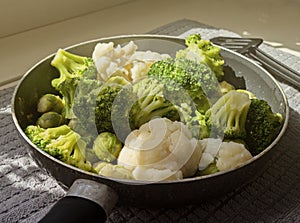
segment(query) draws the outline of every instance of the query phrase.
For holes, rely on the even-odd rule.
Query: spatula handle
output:
[[[257,48],[252,47],[248,50],[250,57],[251,57],[261,63],[263,67],[267,70],[273,75],[286,81],[292,84],[299,89],[300,89],[300,74],[293,70],[274,58]]]

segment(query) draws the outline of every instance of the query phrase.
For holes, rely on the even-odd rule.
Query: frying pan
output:
[[[22,141],[37,164],[51,175],[64,187],[69,190],[66,197],[60,200],[40,222],[83,222],[104,221],[116,203],[142,207],[160,206],[169,207],[190,204],[198,204],[208,199],[223,195],[246,184],[252,180],[264,170],[265,165],[272,155],[275,146],[285,132],[288,123],[289,109],[285,94],[275,79],[264,69],[242,55],[220,46],[222,55],[227,63],[235,72],[237,77],[243,76],[247,88],[260,98],[268,101],[274,111],[282,114],[284,121],[282,129],[270,146],[237,169],[217,173],[205,176],[161,182],[146,182],[111,178],[84,171],[64,163],[49,155],[40,149],[29,140],[24,132],[27,125],[34,124],[37,118],[36,105],[39,98],[45,93],[58,93],[51,87],[51,80],[59,76],[58,72],[50,64],[54,54],[48,56],[40,61],[27,72],[20,81],[15,90],[12,101],[12,112],[13,120]],[[91,56],[96,44],[100,42],[113,42],[117,44],[123,44],[133,40],[138,46],[138,50],[150,50],[175,56],[176,51],[185,48],[184,39],[169,36],[155,35],[125,35],[92,40],[68,47],[66,50],[79,55]]]

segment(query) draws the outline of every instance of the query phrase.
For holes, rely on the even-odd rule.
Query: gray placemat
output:
[[[109,218],[107,222],[160,222],[164,223],[175,222],[300,222],[300,137],[300,92],[287,84],[281,83],[289,101],[291,111],[288,129],[276,148],[276,153],[266,166],[266,170],[252,182],[245,186],[220,198],[207,201],[198,206],[193,205],[175,208],[154,208],[150,209],[120,206],[115,208]],[[14,87],[0,91],[0,202],[0,222],[37,222],[65,192],[52,177],[42,171],[28,154],[19,140],[9,112],[11,99]],[[151,31],[151,33],[183,36],[191,32],[199,31],[206,38],[212,35],[237,35],[227,30],[218,29],[193,21],[184,19],[163,26]],[[290,54],[282,52],[266,45],[262,45],[263,50],[299,72],[300,59]]]

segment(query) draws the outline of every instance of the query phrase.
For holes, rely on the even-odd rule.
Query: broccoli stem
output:
[[[74,147],[77,143],[81,136],[73,131],[71,131],[66,134],[59,137],[55,140],[49,143],[46,147],[48,149],[50,153],[52,149],[62,148],[62,149],[65,153],[66,156],[64,156],[63,155],[62,160],[65,161],[67,156],[69,156],[73,153]]]
[[[76,88],[72,88],[66,87],[64,88],[62,88],[61,92],[64,96],[63,98],[65,105],[65,118],[70,119],[74,118],[75,114],[74,116],[73,107],[74,101]]]
[[[157,109],[161,108],[161,107],[163,103],[164,102],[162,102],[156,97],[151,96],[149,97],[145,97],[149,99],[144,100],[141,105],[142,110],[147,114],[148,112],[148,114]],[[151,99],[152,97],[152,101]]]
[[[233,89],[226,94],[221,97],[205,114],[207,122],[212,131],[222,135],[227,139],[232,139],[239,138],[244,139],[246,136],[246,128],[245,130],[246,123],[246,119],[251,102],[248,95],[242,92],[238,92]]]
[[[47,129],[42,133],[41,133],[44,138],[48,138],[55,139],[62,135],[65,135],[71,131],[71,128],[66,125],[64,125],[57,127],[53,128],[49,128]]]
[[[161,108],[157,102],[157,106],[155,106],[159,109],[155,110],[151,110],[151,109],[147,111],[147,109],[144,110],[144,109],[141,110],[136,117],[137,124],[136,125],[136,126],[140,126],[145,123],[151,120],[152,118],[157,117],[162,117],[168,113],[169,112],[173,112],[174,110],[175,109],[169,106],[168,106]],[[150,107],[155,108],[150,105],[147,107]]]

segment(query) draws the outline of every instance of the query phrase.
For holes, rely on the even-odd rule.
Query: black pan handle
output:
[[[61,198],[39,222],[42,223],[79,223],[83,222],[96,223],[106,222],[107,218],[113,208],[117,204],[118,197],[116,193],[113,189],[108,186],[94,181],[83,179],[77,179],[72,185],[67,193],[66,197]]]
[[[263,67],[275,76],[280,78],[290,83],[299,89],[300,89],[300,74],[293,70],[274,58],[265,53],[261,50],[258,48],[251,47],[248,52],[250,57],[261,63]]]

